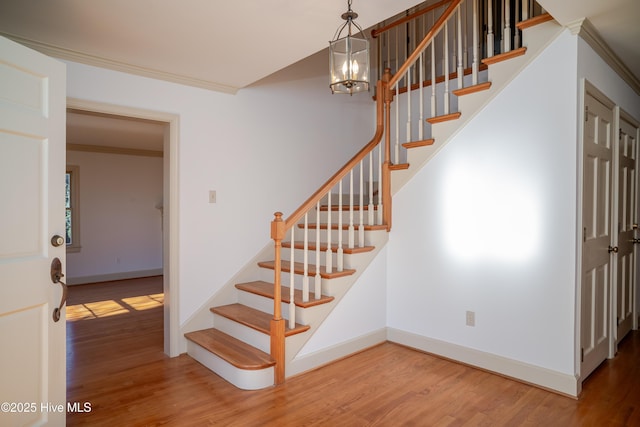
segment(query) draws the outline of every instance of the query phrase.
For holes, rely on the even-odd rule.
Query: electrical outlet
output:
[[[475,325],[475,312],[471,311],[466,311],[466,325],[469,326],[474,327]]]
[[[210,190],[209,193],[209,203],[216,203],[216,191],[214,190]]]

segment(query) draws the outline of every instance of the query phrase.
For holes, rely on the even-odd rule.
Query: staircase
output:
[[[459,59],[457,73],[448,73],[448,65],[442,65],[439,74],[436,70],[437,62],[433,53],[431,64],[424,64],[425,58],[449,24],[458,22],[458,29],[465,13],[477,16],[477,0],[441,2],[443,8],[432,19],[433,25],[420,44],[393,76],[387,71],[378,83],[376,89],[377,128],[373,139],[320,189],[286,220],[279,212],[271,225],[271,234],[275,244],[266,248],[237,276],[238,280],[215,297],[211,308],[200,314],[199,321],[188,325],[207,323],[212,326],[186,333],[188,354],[239,388],[251,390],[274,386],[292,374],[289,367],[305,344],[386,244],[391,226],[391,195],[395,193],[504,87],[560,33],[561,27],[545,13],[518,23],[522,38],[515,29],[515,48],[481,59],[475,54],[470,72]],[[424,74],[431,65],[432,80],[426,81]],[[442,92],[445,102],[435,99]],[[392,61],[381,59],[381,67]],[[445,53],[444,63],[450,62]]]

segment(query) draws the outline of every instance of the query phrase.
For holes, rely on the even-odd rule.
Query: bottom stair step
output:
[[[275,361],[266,353],[214,328],[186,333],[185,337],[189,340],[197,344],[231,364],[241,369],[251,370],[262,369],[275,365]]]
[[[248,390],[257,390],[273,386],[274,382],[275,362],[268,354],[214,328],[192,332],[185,334],[187,341],[187,353],[194,359],[232,384],[241,389]]]

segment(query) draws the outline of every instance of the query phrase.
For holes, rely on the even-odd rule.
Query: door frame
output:
[[[583,77],[579,82],[578,103],[578,113],[577,117],[580,123],[577,130],[577,197],[576,246],[577,250],[576,265],[576,284],[574,351],[575,375],[577,379],[577,394],[581,393],[582,383],[586,378],[581,377],[581,361],[582,291],[582,263],[583,259],[582,246],[582,234],[583,224],[582,217],[584,181],[583,148],[586,97],[587,93],[609,107],[613,113],[614,139],[613,152],[613,168],[612,175],[614,180],[612,190],[611,228],[612,246],[617,245],[618,233],[617,221],[618,185],[617,171],[618,165],[618,145],[620,122],[621,117],[637,125],[637,121],[617,105],[594,85]],[[614,291],[617,271],[617,263],[613,262],[610,270],[609,293],[610,297],[609,306],[609,358],[614,357],[617,350],[616,340],[617,330],[615,326],[616,304]],[[634,291],[636,295],[634,299],[634,325],[633,329],[637,329],[640,319],[638,319],[638,281],[640,266],[640,262],[636,259],[637,264]],[[637,207],[640,193],[638,186],[640,182],[640,170],[637,169],[635,186]],[[640,165],[640,161],[636,158],[636,169]],[[640,128],[637,135],[640,137]]]
[[[164,136],[163,174],[163,272],[164,311],[164,352],[171,357],[175,357],[180,354],[179,323],[179,206],[178,167],[179,115],[163,112],[85,100],[67,97],[67,108],[97,113],[108,114],[158,121],[167,123],[167,129]]]
[[[635,207],[636,221],[640,222],[640,200],[637,199],[640,197],[640,188],[638,188],[640,184],[640,121],[633,117],[622,108],[618,106],[617,129],[617,133],[616,138],[620,138],[621,121],[623,120],[633,125],[636,129],[636,157],[635,161],[636,173],[636,177],[635,190],[636,190]],[[640,308],[638,304],[639,299],[638,292],[640,288],[638,284],[640,275],[640,260],[638,259],[640,256],[640,250],[634,249],[635,253],[635,259],[636,265],[635,269],[634,298],[632,302],[632,330],[637,330],[640,326],[639,310]],[[640,237],[640,232],[636,229],[636,238]]]

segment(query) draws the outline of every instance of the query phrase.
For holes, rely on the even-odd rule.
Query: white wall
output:
[[[80,233],[81,251],[67,254],[67,276],[70,283],[77,284],[133,276],[139,271],[142,275],[149,270],[162,270],[162,241],[161,212],[155,207],[162,203],[163,187],[163,167],[162,158],[85,152],[67,151],[67,164],[79,167],[79,187]]]
[[[233,95],[224,94],[69,62],[67,96],[80,99],[171,113],[179,115],[179,323],[183,323],[269,241],[270,223],[276,210],[288,215],[372,137],[373,129],[373,106],[370,96],[332,96],[328,88],[327,53],[323,51]],[[217,190],[217,204],[208,204],[208,190]]]
[[[390,235],[388,254],[388,327],[419,336],[482,352],[559,373],[568,379],[574,375],[574,309],[576,278],[577,88],[576,68],[577,38],[565,32],[520,74],[394,197],[394,227]],[[476,327],[465,326],[465,311],[475,311]]]
[[[347,294],[342,298],[326,320],[322,323],[297,356],[303,358],[315,352],[320,352],[330,347],[339,345],[385,328],[387,323],[386,312],[386,301],[387,251],[385,246],[349,290]]]

